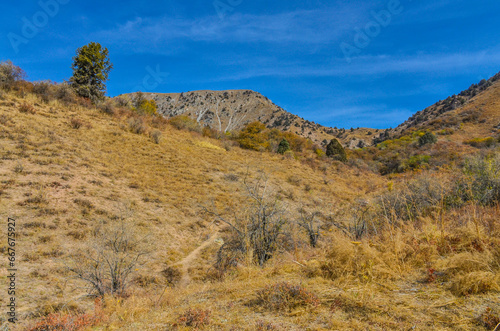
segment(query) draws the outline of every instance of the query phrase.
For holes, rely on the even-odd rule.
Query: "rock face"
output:
[[[289,131],[310,139],[319,146],[326,146],[326,142],[337,137],[344,145],[350,141],[350,131],[329,128],[301,118],[286,111],[258,92],[247,90],[229,90],[227,91],[197,91],[181,93],[143,93],[144,98],[155,100],[159,113],[168,118],[180,115],[185,115],[194,119],[201,125],[207,125],[216,130],[223,132],[236,131],[241,129],[248,124],[255,121],[263,122],[268,128],[276,128],[283,131]],[[137,97],[137,92],[125,96],[133,99]],[[371,144],[370,140],[364,144]]]

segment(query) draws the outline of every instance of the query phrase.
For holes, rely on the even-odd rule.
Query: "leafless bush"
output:
[[[215,208],[211,209],[204,208],[204,211],[218,220],[228,225],[231,230],[232,236],[219,250],[216,267],[221,268],[226,268],[234,264],[246,254],[255,263],[261,266],[265,264],[275,253],[280,247],[280,245],[287,236],[284,230],[287,220],[285,217],[286,208],[279,202],[278,195],[273,195],[269,193],[268,179],[264,174],[251,184],[247,176],[244,180],[244,185],[246,200],[242,210],[226,210],[224,215],[216,211]]]
[[[72,87],[67,83],[63,83],[55,86],[55,89],[54,96],[58,99],[68,104],[71,103],[76,103],[78,99],[78,98]]]
[[[151,132],[151,137],[156,144],[159,144],[161,140],[162,136],[162,132],[158,130],[153,130],[155,131]]]
[[[10,89],[18,81],[23,80],[26,76],[25,72],[19,67],[14,65],[11,61],[7,60],[7,61],[0,62],[0,88],[5,89]]]
[[[81,128],[84,124],[84,123],[81,119],[77,118],[73,118],[70,120],[70,124],[73,129],[77,129]]]
[[[113,101],[111,100],[106,100],[106,101],[99,103],[98,108],[103,112],[110,115],[114,115],[115,113],[115,106]]]
[[[55,99],[56,92],[56,88],[54,84],[50,81],[38,81],[40,82],[35,82],[33,88],[33,93],[37,94],[42,100],[43,102],[47,103],[51,100]]]
[[[84,248],[71,255],[71,259],[66,265],[68,270],[77,278],[86,282],[89,294],[102,297],[106,294],[121,296],[125,294],[129,283],[130,276],[139,265],[141,258],[148,253],[140,246],[144,244],[144,241],[137,238],[132,229],[122,220],[119,224],[111,225],[100,224],[93,232],[91,237],[88,240]]]
[[[378,203],[381,209],[381,212],[385,219],[394,225],[395,220],[410,221],[414,221],[423,216],[427,216],[438,208],[443,207],[446,201],[449,188],[443,179],[437,180],[433,178],[422,176],[405,183],[398,189],[383,195],[379,198]]]
[[[315,221],[315,218],[320,214],[317,211],[313,212],[307,212],[304,208],[300,208],[299,213],[299,218],[297,222],[298,225],[305,230],[308,236],[310,245],[313,247],[316,247],[320,236],[320,228],[321,224],[319,221]]]
[[[117,106],[120,107],[127,108],[131,106],[131,104],[130,100],[125,97],[119,96],[115,98],[114,99],[114,100]]]
[[[143,119],[141,118],[129,118],[128,122],[129,128],[133,133],[140,134],[144,133],[146,130],[146,126]]]
[[[19,107],[19,111],[23,113],[35,114],[36,112],[36,110],[33,105],[30,104],[26,102],[23,102]]]

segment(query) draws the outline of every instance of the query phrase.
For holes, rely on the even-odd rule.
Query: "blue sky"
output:
[[[179,92],[206,89],[250,89],[260,92],[290,112],[327,126],[384,128],[397,126],[415,112],[464,89],[500,71],[500,2],[491,0],[476,2],[460,0],[415,0],[353,1],[277,0],[273,1],[247,0],[147,1],[42,0],[18,3],[6,2],[2,4],[0,60],[10,59],[26,71],[31,81],[48,79],[60,82],[70,77],[72,58],[77,48],[94,40],[107,47],[114,66],[108,85],[108,95],[113,96],[139,89],[149,92]]]

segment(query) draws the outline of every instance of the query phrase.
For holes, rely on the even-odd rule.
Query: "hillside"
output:
[[[470,88],[437,103],[418,112],[396,128],[391,133],[395,136],[399,136],[412,131],[421,130],[446,131],[451,133],[453,131],[463,131],[462,137],[467,137],[472,138],[473,135],[486,136],[497,132],[500,126],[500,107],[498,101],[500,97],[500,73],[499,73],[487,80],[483,80],[477,84],[473,84]]]
[[[352,148],[363,147],[371,141],[365,137],[379,130],[369,129],[357,130],[357,134],[348,130],[324,127],[319,124],[306,120],[286,111],[261,94],[250,90],[230,90],[226,91],[197,91],[182,93],[142,93],[145,98],[155,100],[159,113],[168,118],[180,115],[188,115],[202,125],[206,125],[220,132],[239,131],[248,124],[255,121],[259,121],[265,124],[269,129],[276,128],[282,131],[289,131],[309,139],[320,146],[326,147],[326,141],[330,141],[334,137],[339,139],[343,145]],[[136,99],[137,94],[120,95],[119,97],[124,98]]]
[[[459,140],[490,135],[500,100],[498,82],[474,98],[465,107],[483,107],[482,117],[459,126],[451,135],[439,135],[436,144],[413,146],[421,134],[360,150],[375,159],[388,149],[398,159],[410,148],[419,156],[427,153],[443,164],[407,170],[399,175],[382,176],[353,151],[345,164],[309,150],[294,155],[245,150],[230,140],[208,138],[199,133],[177,129],[161,116],[145,115],[114,102],[97,106],[72,94],[65,85],[39,87],[23,80],[0,92],[0,219],[16,219],[17,306],[19,330],[124,330],[482,330],[492,330],[500,321],[500,178],[500,145],[497,140],[487,147],[474,147]],[[108,265],[131,267],[117,283],[117,292],[106,280],[102,296],[89,281],[110,273]],[[249,101],[256,110],[271,102],[257,96]],[[465,161],[434,156],[455,153],[458,145]],[[1,288],[7,288],[7,268],[0,271]],[[8,248],[6,239],[0,247],[7,259]],[[245,92],[234,90],[234,104]],[[0,304],[6,308],[8,297],[1,295]],[[8,325],[4,315],[0,318],[1,327]],[[7,226],[3,226],[0,234],[6,238]]]

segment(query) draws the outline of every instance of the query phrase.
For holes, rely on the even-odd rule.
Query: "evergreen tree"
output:
[[[427,144],[435,144],[437,141],[437,137],[431,132],[426,132],[424,135],[419,138],[418,142],[420,146],[423,146]]]
[[[328,157],[336,159],[342,162],[346,162],[347,160],[347,155],[345,151],[345,150],[337,139],[332,139],[328,145],[327,146],[326,150],[326,154]]]
[[[286,152],[290,150],[290,146],[288,141],[285,139],[283,139],[280,143],[278,147],[277,153],[278,152],[280,154],[284,154]]]
[[[98,43],[92,42],[76,50],[76,55],[73,59],[72,70],[73,68],[73,75],[70,79],[70,83],[78,95],[82,97],[91,99],[93,102],[103,99],[106,91],[106,87],[105,83],[108,79],[109,73],[113,67],[108,57],[108,49],[103,47]]]

